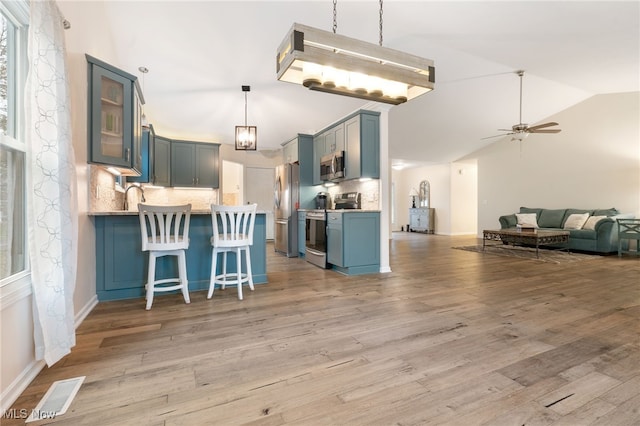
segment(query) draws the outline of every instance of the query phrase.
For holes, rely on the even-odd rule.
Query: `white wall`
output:
[[[442,165],[425,166],[406,169],[399,171],[393,171],[392,175],[395,183],[396,199],[396,222],[393,228],[394,231],[399,231],[403,225],[406,231],[406,226],[409,222],[409,209],[412,205],[412,201],[409,195],[411,188],[419,189],[419,185],[422,180],[426,180],[430,181],[431,195],[430,199],[431,205],[435,210],[435,234],[450,234],[451,230],[451,197],[450,166],[446,164]],[[418,200],[416,196],[416,206],[418,206]]]
[[[87,161],[87,65],[84,52],[109,62],[118,63],[111,47],[108,29],[102,25],[104,12],[102,2],[58,2],[61,11],[73,26],[65,32],[67,53],[72,117],[72,136],[76,162],[78,204],[79,210],[78,226],[79,236],[77,280],[73,299],[76,323],[80,322],[96,302],[95,277],[95,233],[93,223],[87,214],[89,169]],[[0,313],[3,326],[1,353],[1,375],[0,390],[3,410],[16,399],[43,366],[43,362],[36,362],[34,357],[33,326],[31,315],[31,295],[27,293],[21,295],[8,306],[3,305]],[[4,324],[12,324],[11,332],[5,332]],[[100,37],[87,37],[87,34],[100,34]]]
[[[543,121],[558,121],[563,132],[557,134],[531,135],[521,143],[501,140],[474,154],[478,162],[478,230],[499,227],[498,216],[517,212],[520,206],[552,208],[617,208],[620,212],[640,214],[640,92],[618,94],[596,95]]]
[[[467,163],[451,163],[450,167],[451,197],[451,216],[450,220],[451,224],[450,235],[465,235],[477,233],[477,165],[475,161]]]
[[[419,189],[419,185],[422,180],[429,180],[431,191],[430,206],[435,209],[434,230],[436,234],[449,235],[460,235],[475,234],[477,230],[477,166],[474,160],[463,163],[454,163],[416,167],[392,172],[392,179],[395,184],[396,196],[395,202],[396,214],[396,221],[393,225],[393,231],[399,231],[409,223],[409,209],[412,205],[412,201],[408,194],[412,188]],[[418,205],[418,200],[416,196],[416,205]]]

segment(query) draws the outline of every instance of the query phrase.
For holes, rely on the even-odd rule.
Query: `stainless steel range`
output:
[[[326,250],[327,246],[326,242],[326,210],[322,209],[320,210],[308,210],[306,213],[306,224],[305,255],[305,259],[311,263],[322,268],[327,268],[327,259]]]

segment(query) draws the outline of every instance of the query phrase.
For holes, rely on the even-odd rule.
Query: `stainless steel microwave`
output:
[[[320,177],[322,181],[330,181],[343,178],[345,177],[345,158],[344,151],[337,151],[333,153],[322,157],[320,164]]]

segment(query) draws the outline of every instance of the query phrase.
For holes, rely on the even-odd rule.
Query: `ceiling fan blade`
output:
[[[532,128],[528,129],[529,134],[530,133],[557,133],[561,132],[561,129],[531,129]]]
[[[507,136],[515,133],[512,132],[510,133],[508,133],[496,135],[482,138],[480,139],[483,140],[492,138],[501,137]]]
[[[559,124],[555,122],[547,122],[549,123],[545,123],[529,127],[529,130],[533,130],[554,126]]]

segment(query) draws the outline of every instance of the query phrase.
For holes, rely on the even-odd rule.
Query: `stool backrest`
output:
[[[213,245],[220,247],[233,247],[249,245],[253,245],[253,236],[257,204],[235,206],[211,205],[213,233]]]
[[[157,251],[187,249],[189,244],[189,229],[191,209],[191,204],[168,206],[159,206],[144,204],[138,204],[139,218],[140,219],[142,251]]]

